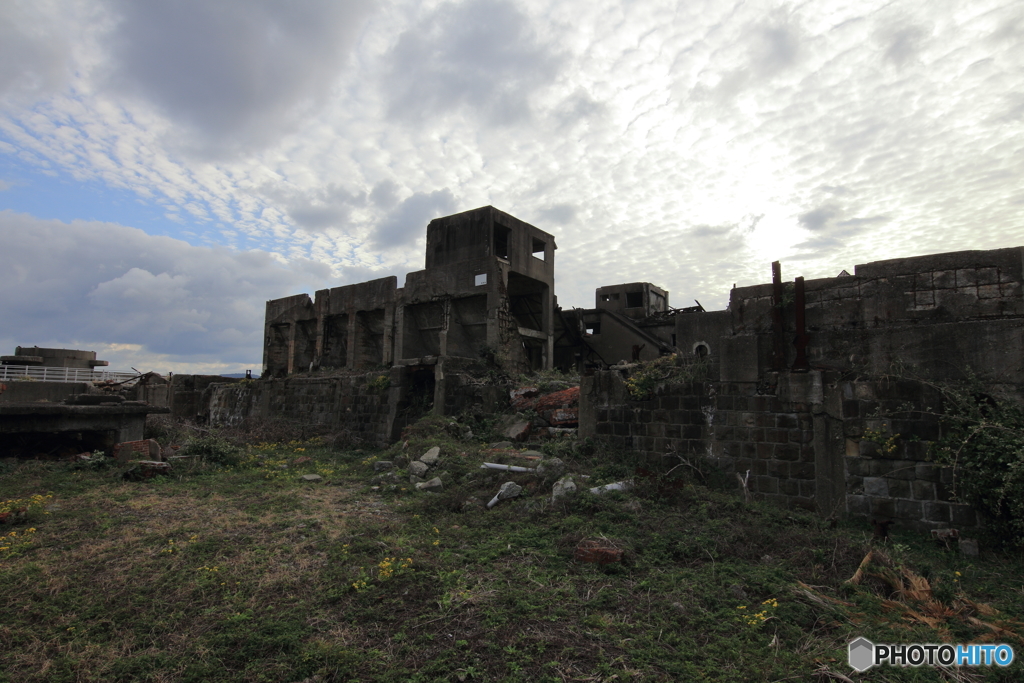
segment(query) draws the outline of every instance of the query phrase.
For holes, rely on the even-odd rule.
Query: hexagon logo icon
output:
[[[848,661],[850,666],[858,672],[862,672],[873,666],[874,644],[863,637],[860,637],[849,643],[848,648]]]

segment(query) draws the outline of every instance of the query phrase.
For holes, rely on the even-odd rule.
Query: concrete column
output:
[[[357,317],[355,309],[349,309],[348,314],[347,345],[346,352],[346,367],[351,369],[355,368],[356,358],[357,328]]]
[[[381,363],[388,365],[392,364],[396,355],[396,350],[394,349],[395,335],[395,327],[396,305],[390,304],[385,306],[384,313],[384,326]]]
[[[287,360],[287,374],[293,374],[295,371],[295,354],[297,329],[298,325],[295,321],[289,324]]]
[[[547,335],[544,350],[543,369],[550,370],[553,366],[554,345],[553,304],[553,294],[551,286],[545,288],[544,294],[542,298],[542,322],[543,330]]]

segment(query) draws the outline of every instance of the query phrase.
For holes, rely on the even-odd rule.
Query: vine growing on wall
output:
[[[950,467],[953,471],[952,498],[958,502],[969,505],[983,515],[994,540],[1012,546],[1024,547],[1024,403],[1020,397],[994,391],[991,382],[984,382],[966,368],[964,380],[934,382],[923,379],[897,361],[885,378],[892,380],[911,380],[938,392],[942,405],[925,407],[923,412],[937,417],[941,427],[939,439],[931,445],[931,456],[937,464]],[[883,452],[895,444],[900,435],[875,434],[868,431],[864,437],[876,441]],[[895,412],[918,412],[923,407],[908,405]]]

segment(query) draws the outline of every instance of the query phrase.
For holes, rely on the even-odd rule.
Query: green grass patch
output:
[[[631,492],[596,496],[583,492],[551,504],[549,485],[538,476],[479,470],[486,443],[463,441],[448,420],[430,419],[408,430],[403,442],[384,452],[335,452],[316,439],[225,446],[213,438],[204,454],[175,466],[174,475],[143,482],[124,482],[118,468],[79,470],[60,463],[22,462],[2,475],[6,500],[37,501],[23,516],[0,525],[2,533],[34,531],[16,552],[0,552],[0,681],[305,681],[516,681],[841,680],[840,674],[859,681],[1021,680],[1020,663],[1007,670],[874,669],[857,676],[846,665],[846,643],[860,635],[877,642],[1010,642],[1023,655],[1024,594],[1019,553],[968,558],[937,548],[921,536],[897,533],[876,551],[857,584],[848,583],[872,547],[867,529],[853,526],[834,528],[807,514],[756,504],[686,481],[648,477]],[[636,463],[591,444],[573,443],[559,447],[570,470],[601,484],[636,475]],[[402,461],[439,445],[444,493],[414,493]],[[623,550],[622,561],[601,565],[574,560],[577,545],[590,538]],[[524,495],[487,510],[482,506],[507,479],[523,485]],[[398,484],[369,488],[379,458],[398,463]],[[908,575],[927,582],[929,595],[910,592]]]

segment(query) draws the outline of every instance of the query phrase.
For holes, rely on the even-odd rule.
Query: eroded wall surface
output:
[[[908,528],[974,527],[979,521],[974,511],[954,501],[952,471],[931,461],[931,446],[940,435],[941,398],[932,383],[977,376],[994,396],[1024,400],[1024,313],[1022,248],[961,252],[857,265],[854,275],[805,282],[805,329],[797,329],[795,282],[782,287],[780,325],[773,320],[773,287],[769,284],[733,289],[728,311],[684,314],[674,318],[679,349],[706,347],[711,373],[707,383],[662,387],[654,398],[633,401],[624,387],[629,368],[608,370],[584,378],[581,390],[581,435],[608,439],[636,450],[652,461],[669,461],[674,454],[707,459],[727,471],[749,476],[750,490],[760,498],[836,516],[848,515],[895,521]],[[796,340],[803,331],[809,368],[797,368]]]

